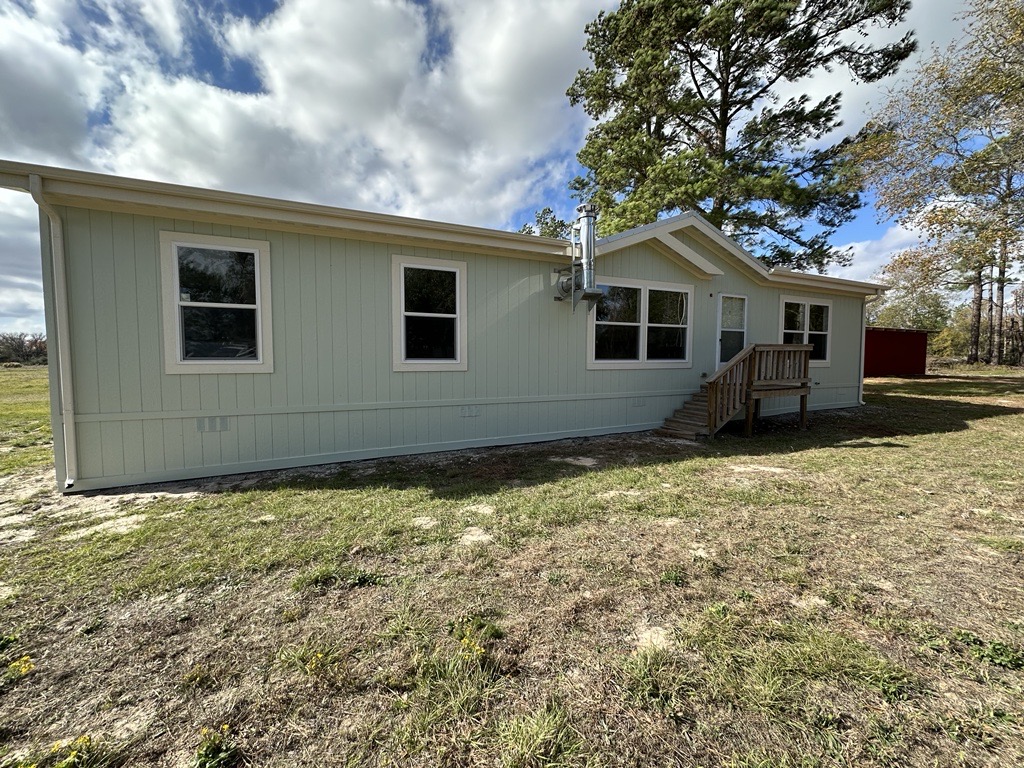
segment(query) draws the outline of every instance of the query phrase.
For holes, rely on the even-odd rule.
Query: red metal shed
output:
[[[864,377],[895,376],[913,376],[926,374],[928,330],[873,327],[866,327],[865,332],[865,348]]]

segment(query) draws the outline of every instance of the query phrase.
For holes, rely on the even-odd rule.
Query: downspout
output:
[[[66,472],[63,491],[74,487],[77,475],[77,449],[75,415],[72,385],[70,335],[68,312],[68,298],[63,231],[61,218],[55,209],[43,197],[42,178],[32,173],[29,177],[29,191],[40,210],[46,214],[49,220],[51,244],[51,265],[54,283],[54,316],[57,328],[57,358]]]

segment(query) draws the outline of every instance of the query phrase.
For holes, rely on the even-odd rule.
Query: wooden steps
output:
[[[683,406],[675,411],[655,433],[662,436],[692,440],[709,436],[708,421],[708,395],[706,387],[702,386],[701,390],[693,395]]]
[[[682,408],[676,410],[655,433],[663,436],[693,440],[700,437],[711,437],[742,410],[746,409],[745,432],[748,437],[752,435],[754,421],[759,415],[762,398],[798,396],[800,400],[800,427],[805,430],[807,425],[807,404],[811,382],[809,372],[812,344],[752,344],[744,348],[707,380]]]

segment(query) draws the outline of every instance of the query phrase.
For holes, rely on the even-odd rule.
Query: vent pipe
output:
[[[596,245],[596,224],[597,206],[591,203],[579,205],[576,212],[579,214],[577,223],[581,247],[582,286],[583,298],[590,299],[600,295],[596,288],[595,267]]]
[[[556,301],[571,300],[574,313],[579,300],[586,300],[589,308],[603,295],[596,285],[595,265],[596,249],[596,226],[597,206],[590,203],[577,206],[578,218],[571,230],[571,248],[572,260],[568,267],[554,269],[555,273],[561,276],[556,281]]]

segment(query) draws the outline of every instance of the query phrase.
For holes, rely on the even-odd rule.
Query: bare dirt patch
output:
[[[580,456],[571,456],[569,457],[554,457],[550,460],[577,466],[592,468],[598,466],[598,460],[592,457]]]
[[[471,526],[464,529],[459,539],[461,545],[466,546],[491,543],[494,539],[493,535],[478,527]]]
[[[145,515],[135,514],[136,515],[117,516],[112,519],[84,528],[79,529],[73,532],[59,537],[63,541],[70,541],[79,539],[99,533],[114,534],[122,534],[127,533],[138,528],[145,519]]]

